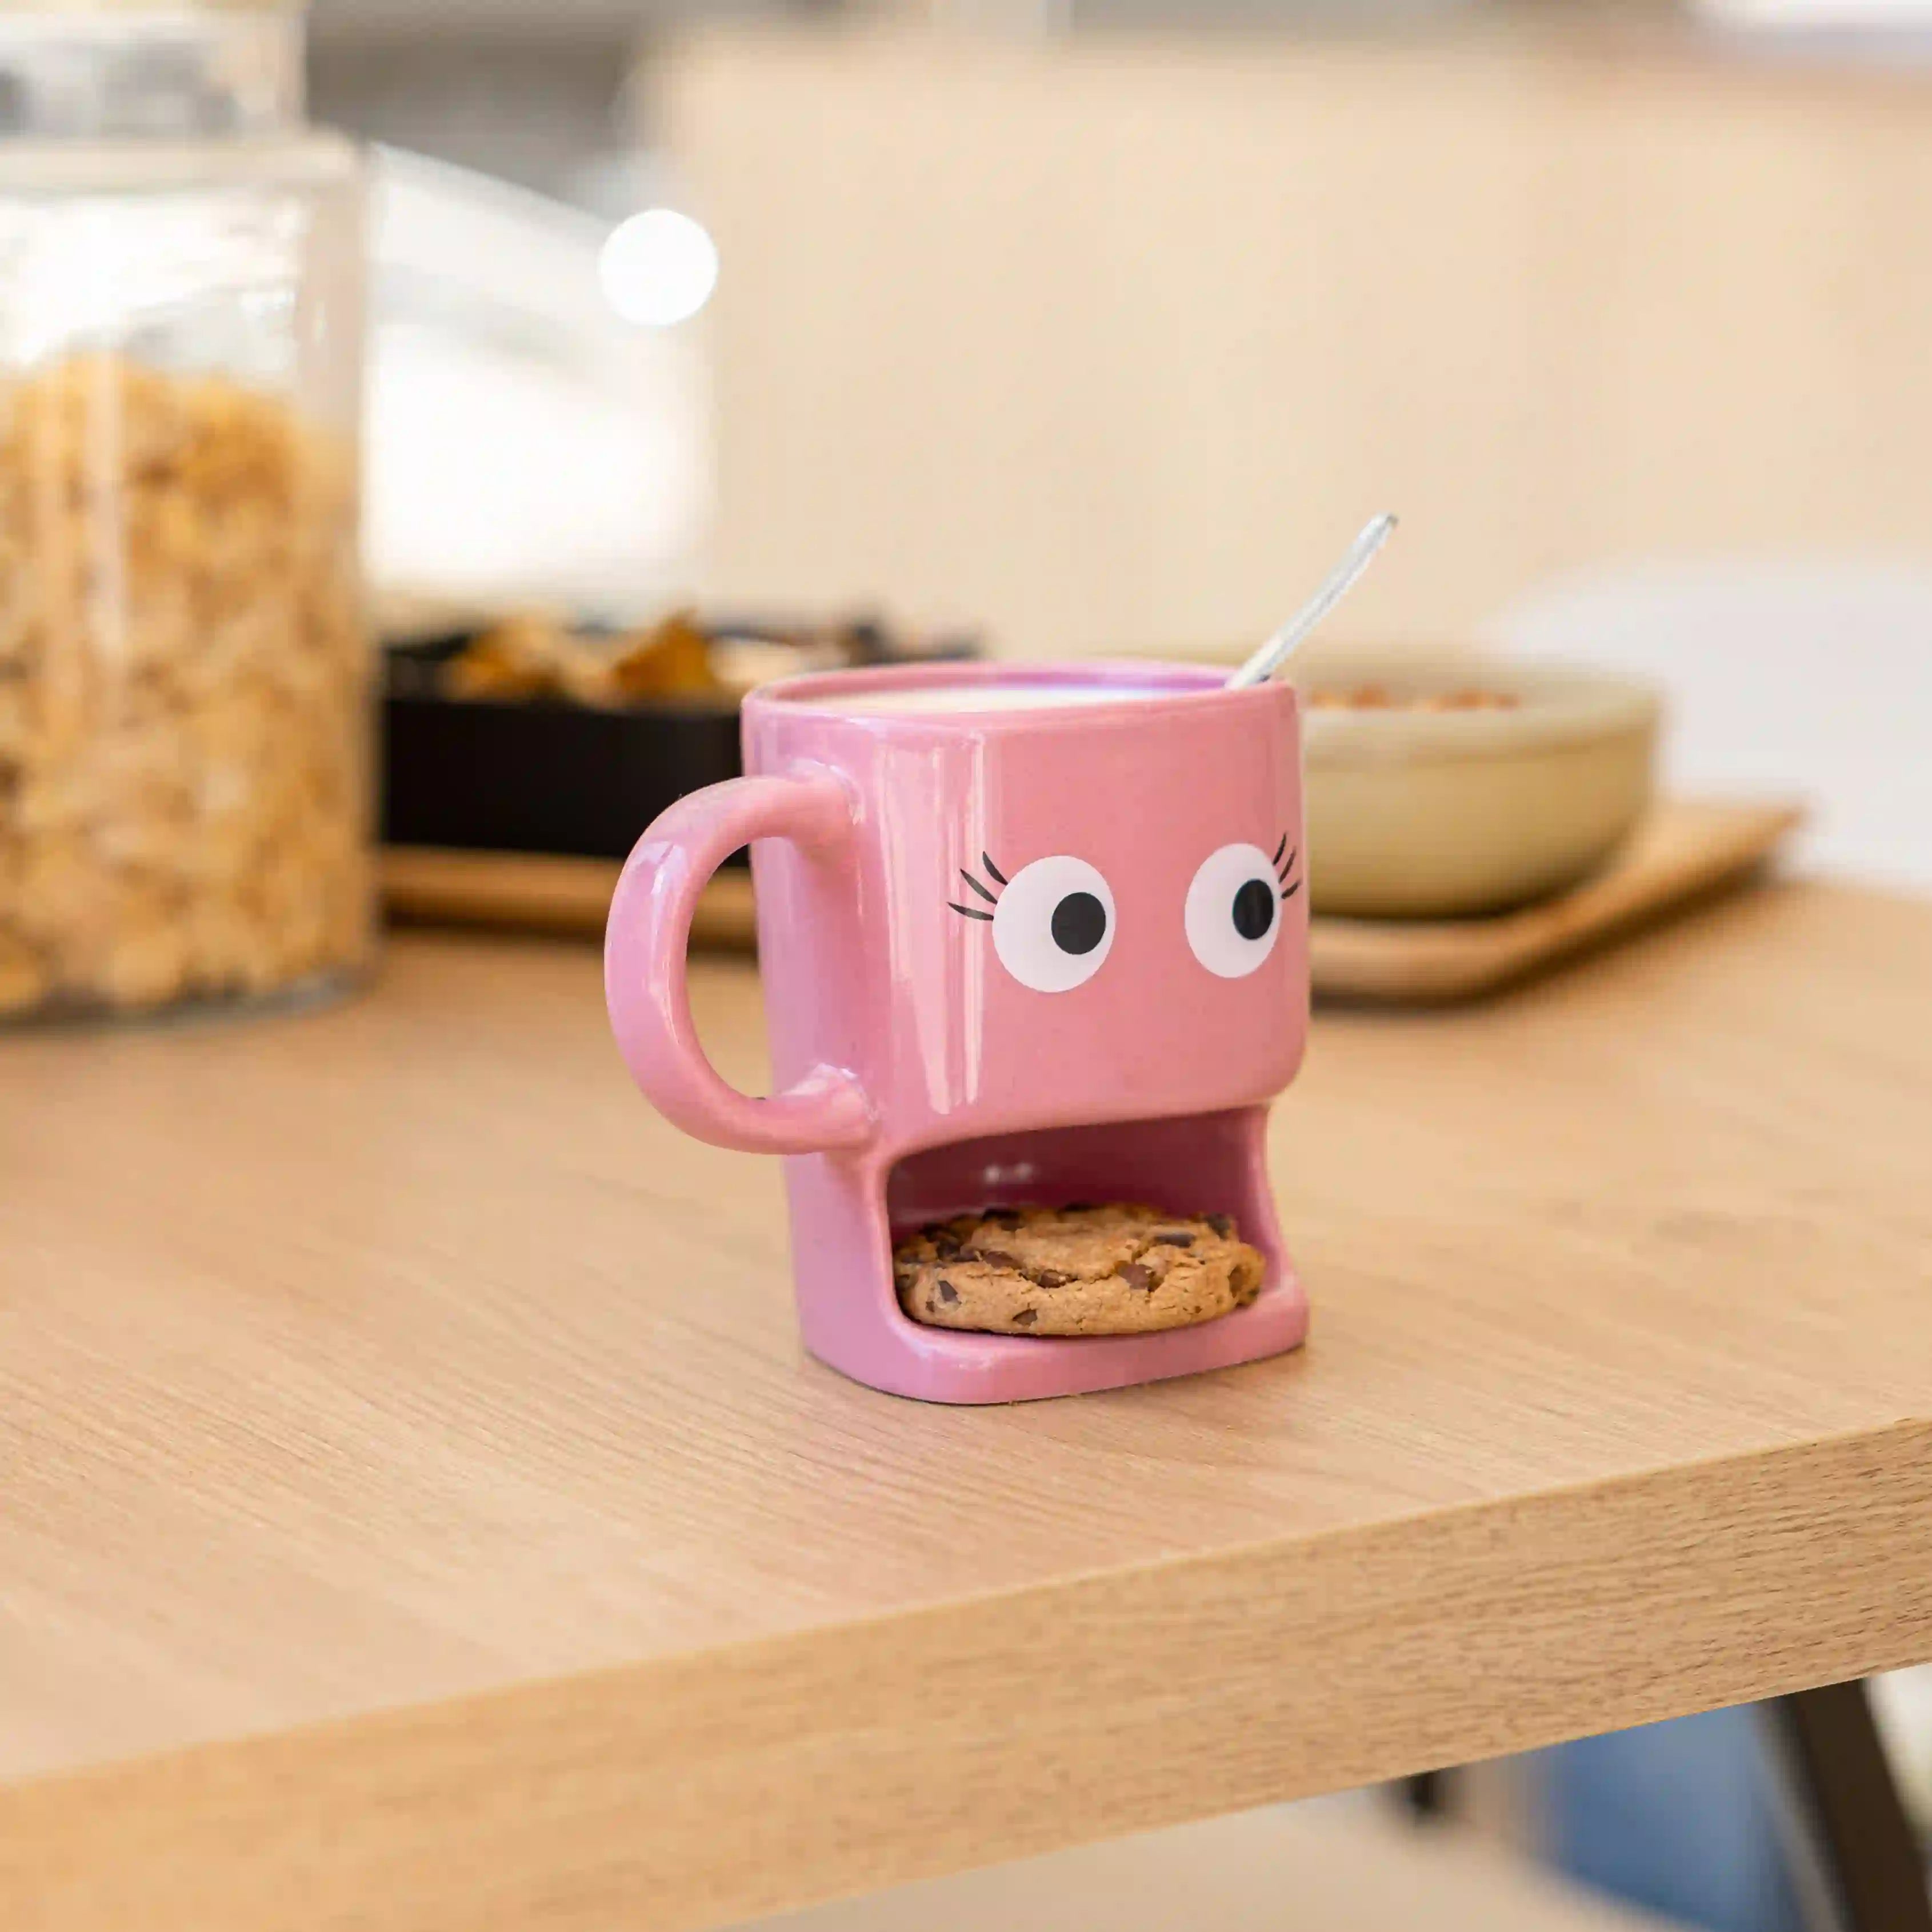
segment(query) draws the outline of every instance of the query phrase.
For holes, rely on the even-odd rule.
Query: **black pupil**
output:
[[[1258,879],[1250,879],[1240,887],[1234,897],[1232,910],[1233,922],[1238,934],[1245,940],[1258,940],[1270,931],[1275,915],[1276,894],[1268,884]]]
[[[1106,934],[1106,913],[1097,896],[1086,892],[1075,892],[1061,898],[1052,914],[1051,931],[1054,944],[1061,951],[1076,956],[1089,953],[1100,945]]]

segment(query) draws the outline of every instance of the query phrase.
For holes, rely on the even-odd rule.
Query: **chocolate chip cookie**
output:
[[[911,1319],[931,1326],[1018,1335],[1071,1336],[1144,1333],[1205,1322],[1252,1302],[1263,1284],[1266,1262],[1258,1250],[1241,1240],[1229,1217],[1170,1216],[1142,1204],[992,1209],[928,1226],[895,1250],[895,1276],[900,1304]]]

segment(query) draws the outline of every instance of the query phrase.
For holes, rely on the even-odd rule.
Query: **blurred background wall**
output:
[[[658,200],[694,212],[718,240],[722,273],[671,380],[702,358],[710,474],[668,576],[740,600],[881,600],[912,615],[982,620],[1014,651],[1232,644],[1273,622],[1367,510],[1387,502],[1406,518],[1400,567],[1377,572],[1342,618],[1343,632],[1418,639],[1463,635],[1532,583],[1658,558],[1912,559],[1932,524],[1932,368],[1922,345],[1932,292],[1932,80],[1915,58],[1871,61],[1807,42],[1798,61],[1672,9],[1269,7],[946,0],[892,9],[638,8],[614,1],[324,1],[317,16],[317,110],[358,130],[532,187],[607,222]]]
[[[726,262],[712,315],[720,494],[712,568],[732,589],[839,596],[863,584],[913,604],[983,614],[1016,650],[1144,648],[1248,638],[1266,631],[1366,512],[1387,502],[1406,518],[1400,566],[1376,572],[1339,626],[1408,638],[1460,635],[1532,580],[1624,560],[1728,554],[1909,555],[1932,526],[1932,362],[1924,346],[1932,281],[1932,90],[1911,74],[1776,69],[1673,26],[1502,21],[1461,10],[1449,24],[1305,38],[1095,32],[1045,39],[714,32],[668,49],[649,76],[652,118]]]

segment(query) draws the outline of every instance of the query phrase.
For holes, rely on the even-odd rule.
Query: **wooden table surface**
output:
[[[628,1090],[605,1033],[594,952],[538,941],[398,940],[370,998],[284,1019],[0,1040],[0,1920],[10,1930],[684,1928],[1932,1658],[1932,906],[1792,885],[1743,897],[1487,1008],[1412,1016],[1324,1012],[1272,1144],[1286,1224],[1316,1297],[1315,1339],[1302,1354],[1180,1384],[1000,1411],[921,1408],[856,1388],[801,1356],[791,1322],[776,1168],[681,1139]],[[748,1084],[761,1072],[756,981],[741,962],[695,973],[699,1017],[725,1072]]]

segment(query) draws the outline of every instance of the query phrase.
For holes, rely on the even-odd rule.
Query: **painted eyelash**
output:
[[[1288,835],[1284,832],[1274,856],[1279,884],[1282,888],[1278,896],[1284,903],[1300,891],[1303,882],[1299,878],[1288,883],[1299,856],[1299,848],[1288,850]],[[1285,850],[1286,854],[1285,862],[1282,856]]]
[[[963,867],[959,874],[972,891],[989,904],[998,904],[997,895]],[[994,914],[955,902],[947,901],[949,908],[968,919],[991,922]],[[982,852],[982,868],[998,886],[1004,887],[1008,880],[986,853]]]
[[[1273,860],[1277,872],[1280,899],[1284,902],[1294,896],[1301,889],[1301,880],[1288,880],[1299,855],[1299,848],[1288,850],[1288,834],[1283,832]],[[997,895],[963,867],[959,874],[974,893],[988,904],[998,904]],[[950,900],[947,908],[965,918],[992,923],[994,914]],[[982,868],[998,886],[1004,886],[1009,882],[988,854],[982,853]]]

